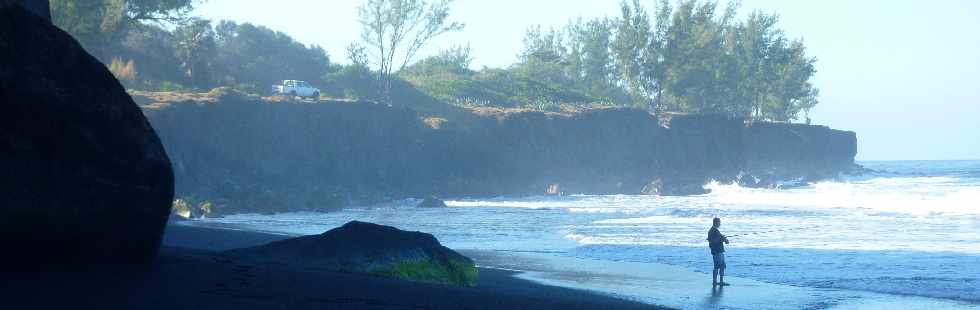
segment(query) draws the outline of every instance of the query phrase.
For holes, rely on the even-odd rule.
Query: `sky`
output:
[[[858,137],[858,160],[937,160],[980,159],[980,16],[980,1],[966,0],[921,1],[905,0],[823,0],[819,1],[773,0],[743,0],[740,12],[743,16],[754,10],[779,14],[781,28],[792,38],[803,38],[808,54],[817,58],[817,73],[812,81],[820,90],[820,102],[811,113],[813,123],[837,129],[855,131]],[[507,66],[515,62],[525,30],[530,26],[559,27],[576,18],[613,17],[619,14],[619,0],[458,0],[452,6],[451,19],[466,23],[464,30],[437,38],[421,57],[455,45],[470,45],[474,59],[474,68]],[[356,11],[362,0],[279,0],[274,2],[253,0],[206,0],[192,14],[210,19],[249,22],[281,31],[306,44],[316,44],[325,48],[334,62],[345,62],[345,46],[359,39],[360,29]],[[640,0],[649,10],[653,10],[654,0]]]

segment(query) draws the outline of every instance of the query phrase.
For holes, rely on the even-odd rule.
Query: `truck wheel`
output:
[[[320,97],[320,93],[318,92],[314,92],[312,97],[310,98],[315,102],[319,102]]]
[[[297,95],[295,91],[290,91],[289,95],[290,97],[290,99],[295,99],[295,98]]]

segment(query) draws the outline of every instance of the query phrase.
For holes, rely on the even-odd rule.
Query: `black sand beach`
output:
[[[216,251],[262,244],[281,239],[287,236],[228,230],[191,227],[171,224],[168,228],[159,257],[151,266],[95,271],[68,272],[50,271],[35,273],[2,273],[0,306],[4,309],[66,309],[70,308],[131,309],[659,309],[652,306],[584,291],[541,285],[512,277],[513,272],[481,268],[479,286],[468,288],[411,282],[373,276],[280,266],[239,264],[222,256]]]

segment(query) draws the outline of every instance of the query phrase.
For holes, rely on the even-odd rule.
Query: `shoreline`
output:
[[[726,276],[726,281],[734,285],[726,287],[711,287],[709,274],[695,272],[682,267],[658,263],[644,263],[624,261],[607,261],[548,255],[543,253],[508,253],[504,255],[497,251],[463,249],[460,252],[487,266],[521,271],[516,277],[537,283],[592,291],[640,302],[684,309],[900,309],[980,309],[980,305],[967,301],[844,289],[801,286],[770,283],[736,276]]]
[[[290,237],[288,236],[228,229],[206,228],[170,223],[157,259],[150,266],[128,267],[114,267],[110,270],[22,272],[3,272],[0,287],[9,297],[0,300],[0,304],[13,309],[28,308],[67,308],[214,309],[262,309],[277,308],[300,309],[338,308],[349,309],[589,309],[666,309],[660,307],[582,290],[541,284],[519,278],[517,272],[480,267],[480,283],[475,287],[459,287],[413,282],[376,276],[271,265],[255,265],[233,262],[217,252],[235,247],[252,246]]]

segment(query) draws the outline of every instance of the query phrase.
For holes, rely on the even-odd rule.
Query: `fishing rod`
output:
[[[725,236],[726,238],[737,237],[747,236],[751,235],[766,234],[770,233],[790,231],[810,229],[817,228],[825,225],[812,225],[808,226],[789,228],[781,229],[765,231],[738,234]]]
[[[724,235],[725,238],[730,238],[747,236],[765,234],[780,232],[792,231],[810,229],[822,227],[829,225],[827,224],[820,224],[816,225],[811,225],[799,227],[786,228],[766,231],[761,231],[755,232],[743,233],[731,235]]]

